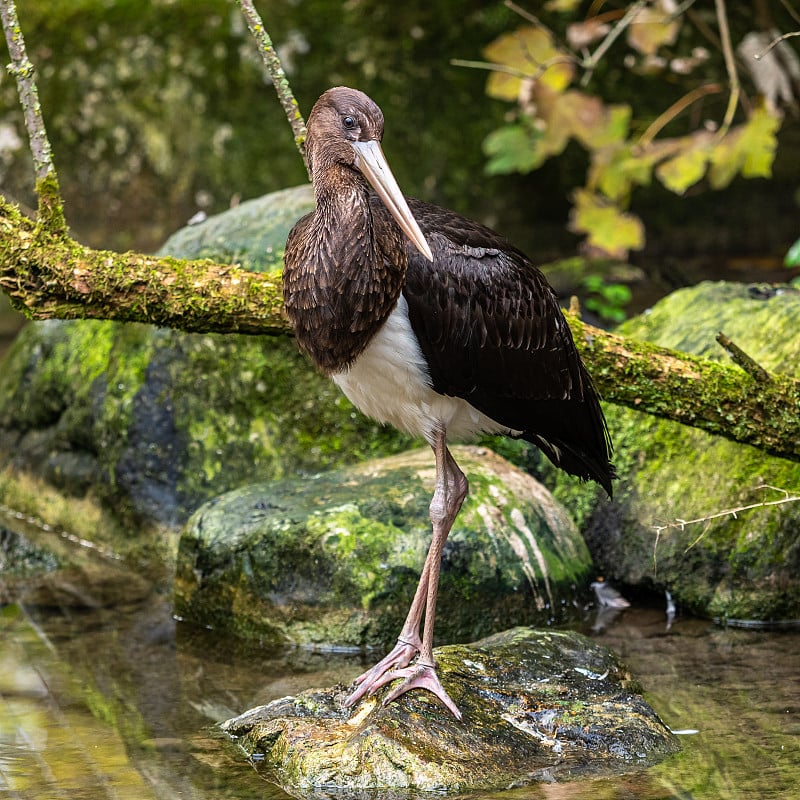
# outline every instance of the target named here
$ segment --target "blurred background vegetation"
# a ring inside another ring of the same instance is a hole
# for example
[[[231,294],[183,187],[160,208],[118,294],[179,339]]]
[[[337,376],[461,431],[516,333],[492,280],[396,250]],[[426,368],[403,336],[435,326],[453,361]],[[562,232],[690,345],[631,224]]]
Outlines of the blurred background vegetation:
[[[541,263],[580,254],[626,257],[649,280],[631,309],[647,305],[655,295],[706,277],[787,278],[781,261],[799,234],[800,141],[797,120],[800,72],[789,57],[768,89],[757,85],[741,51],[735,57],[743,91],[731,127],[731,135],[759,113],[764,125],[729,157],[740,159],[721,183],[698,151],[718,132],[728,108],[729,84],[714,3],[553,1],[516,10],[501,2],[426,0],[387,3],[376,0],[264,0],[258,4],[305,115],[322,90],[344,83],[363,89],[381,105],[386,117],[385,151],[405,192],[449,206],[497,228]],[[236,5],[228,0],[20,0],[18,10],[31,57],[38,68],[41,99],[73,231],[79,240],[96,247],[152,251],[200,210],[210,215],[242,200],[306,180],[290,131]],[[5,74],[0,79],[0,189],[25,208],[35,206],[27,145],[13,81]],[[755,31],[765,37],[800,29],[800,19],[783,0],[728,3],[727,14],[734,49]],[[658,172],[668,158],[636,161],[638,144],[655,129],[659,140],[684,141],[681,174],[670,182]],[[641,225],[641,240],[634,247],[602,248],[586,232],[586,218],[598,213],[618,238],[631,218]],[[581,263],[566,289],[582,285],[613,318],[628,299],[593,278],[586,285]],[[583,64],[634,5],[638,14],[590,70]],[[500,62],[503,73],[462,65],[458,61]],[[745,166],[752,150],[760,154],[755,168]],[[792,38],[780,46],[791,54]]]

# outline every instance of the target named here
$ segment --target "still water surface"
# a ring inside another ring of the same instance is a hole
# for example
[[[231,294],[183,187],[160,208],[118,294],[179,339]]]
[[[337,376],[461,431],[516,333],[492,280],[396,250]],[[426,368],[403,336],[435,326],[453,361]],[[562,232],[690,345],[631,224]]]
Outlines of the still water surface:
[[[212,724],[268,701],[307,688],[349,681],[361,668],[360,657],[299,651],[275,653],[173,620],[166,586],[135,602],[103,608],[85,608],[76,585],[74,605],[64,601],[54,608],[10,604],[0,608],[0,798],[110,800],[288,798],[283,792],[264,780],[229,744],[214,735]],[[662,609],[632,607],[594,636],[622,655],[645,688],[646,697],[673,730],[697,730],[681,737],[683,752],[653,768],[632,775],[526,787],[499,794],[481,793],[480,798],[599,800],[609,799],[694,800],[800,798],[800,633],[723,629],[705,621],[678,617],[668,631]],[[581,628],[589,633],[593,619],[587,619]]]

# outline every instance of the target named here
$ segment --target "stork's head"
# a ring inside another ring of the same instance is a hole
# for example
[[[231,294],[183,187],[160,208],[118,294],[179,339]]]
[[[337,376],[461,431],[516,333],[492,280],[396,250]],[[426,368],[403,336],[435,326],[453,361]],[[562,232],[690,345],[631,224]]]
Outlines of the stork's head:
[[[331,180],[337,169],[348,169],[359,173],[371,184],[401,228],[420,252],[429,260],[433,260],[432,252],[391,172],[380,145],[383,136],[384,118],[381,109],[363,92],[345,87],[335,87],[325,92],[316,102],[308,119],[306,146],[312,180],[316,189],[321,184]]]

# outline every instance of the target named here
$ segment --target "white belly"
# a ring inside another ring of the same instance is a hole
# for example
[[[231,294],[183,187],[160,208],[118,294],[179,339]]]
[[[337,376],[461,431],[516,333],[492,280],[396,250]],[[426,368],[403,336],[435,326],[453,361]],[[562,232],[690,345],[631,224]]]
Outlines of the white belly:
[[[353,404],[366,415],[414,435],[421,435],[432,445],[435,431],[445,429],[449,439],[471,438],[480,433],[509,433],[508,429],[500,425],[478,411],[463,399],[441,395],[433,390],[430,375],[418,342],[411,328],[405,299],[401,295],[396,306],[383,326],[370,342],[367,348],[348,369],[332,375],[334,381]]]

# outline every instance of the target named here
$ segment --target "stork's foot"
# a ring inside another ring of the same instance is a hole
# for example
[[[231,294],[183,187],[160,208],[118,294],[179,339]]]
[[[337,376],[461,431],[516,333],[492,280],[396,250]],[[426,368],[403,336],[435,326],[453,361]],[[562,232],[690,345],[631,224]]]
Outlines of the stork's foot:
[[[373,684],[373,691],[397,678],[406,678],[403,682],[392,690],[383,700],[383,705],[386,706],[407,692],[414,689],[424,689],[434,694],[453,715],[457,720],[461,721],[463,715],[442,686],[432,664],[418,662],[406,668],[397,669],[386,673]]]
[[[348,696],[344,702],[344,707],[350,707],[354,705],[365,696],[373,694],[376,689],[386,683],[381,681],[385,674],[407,667],[418,654],[421,644],[418,637],[409,637],[407,641],[400,637],[392,651],[373,667],[355,678],[356,690]]]

